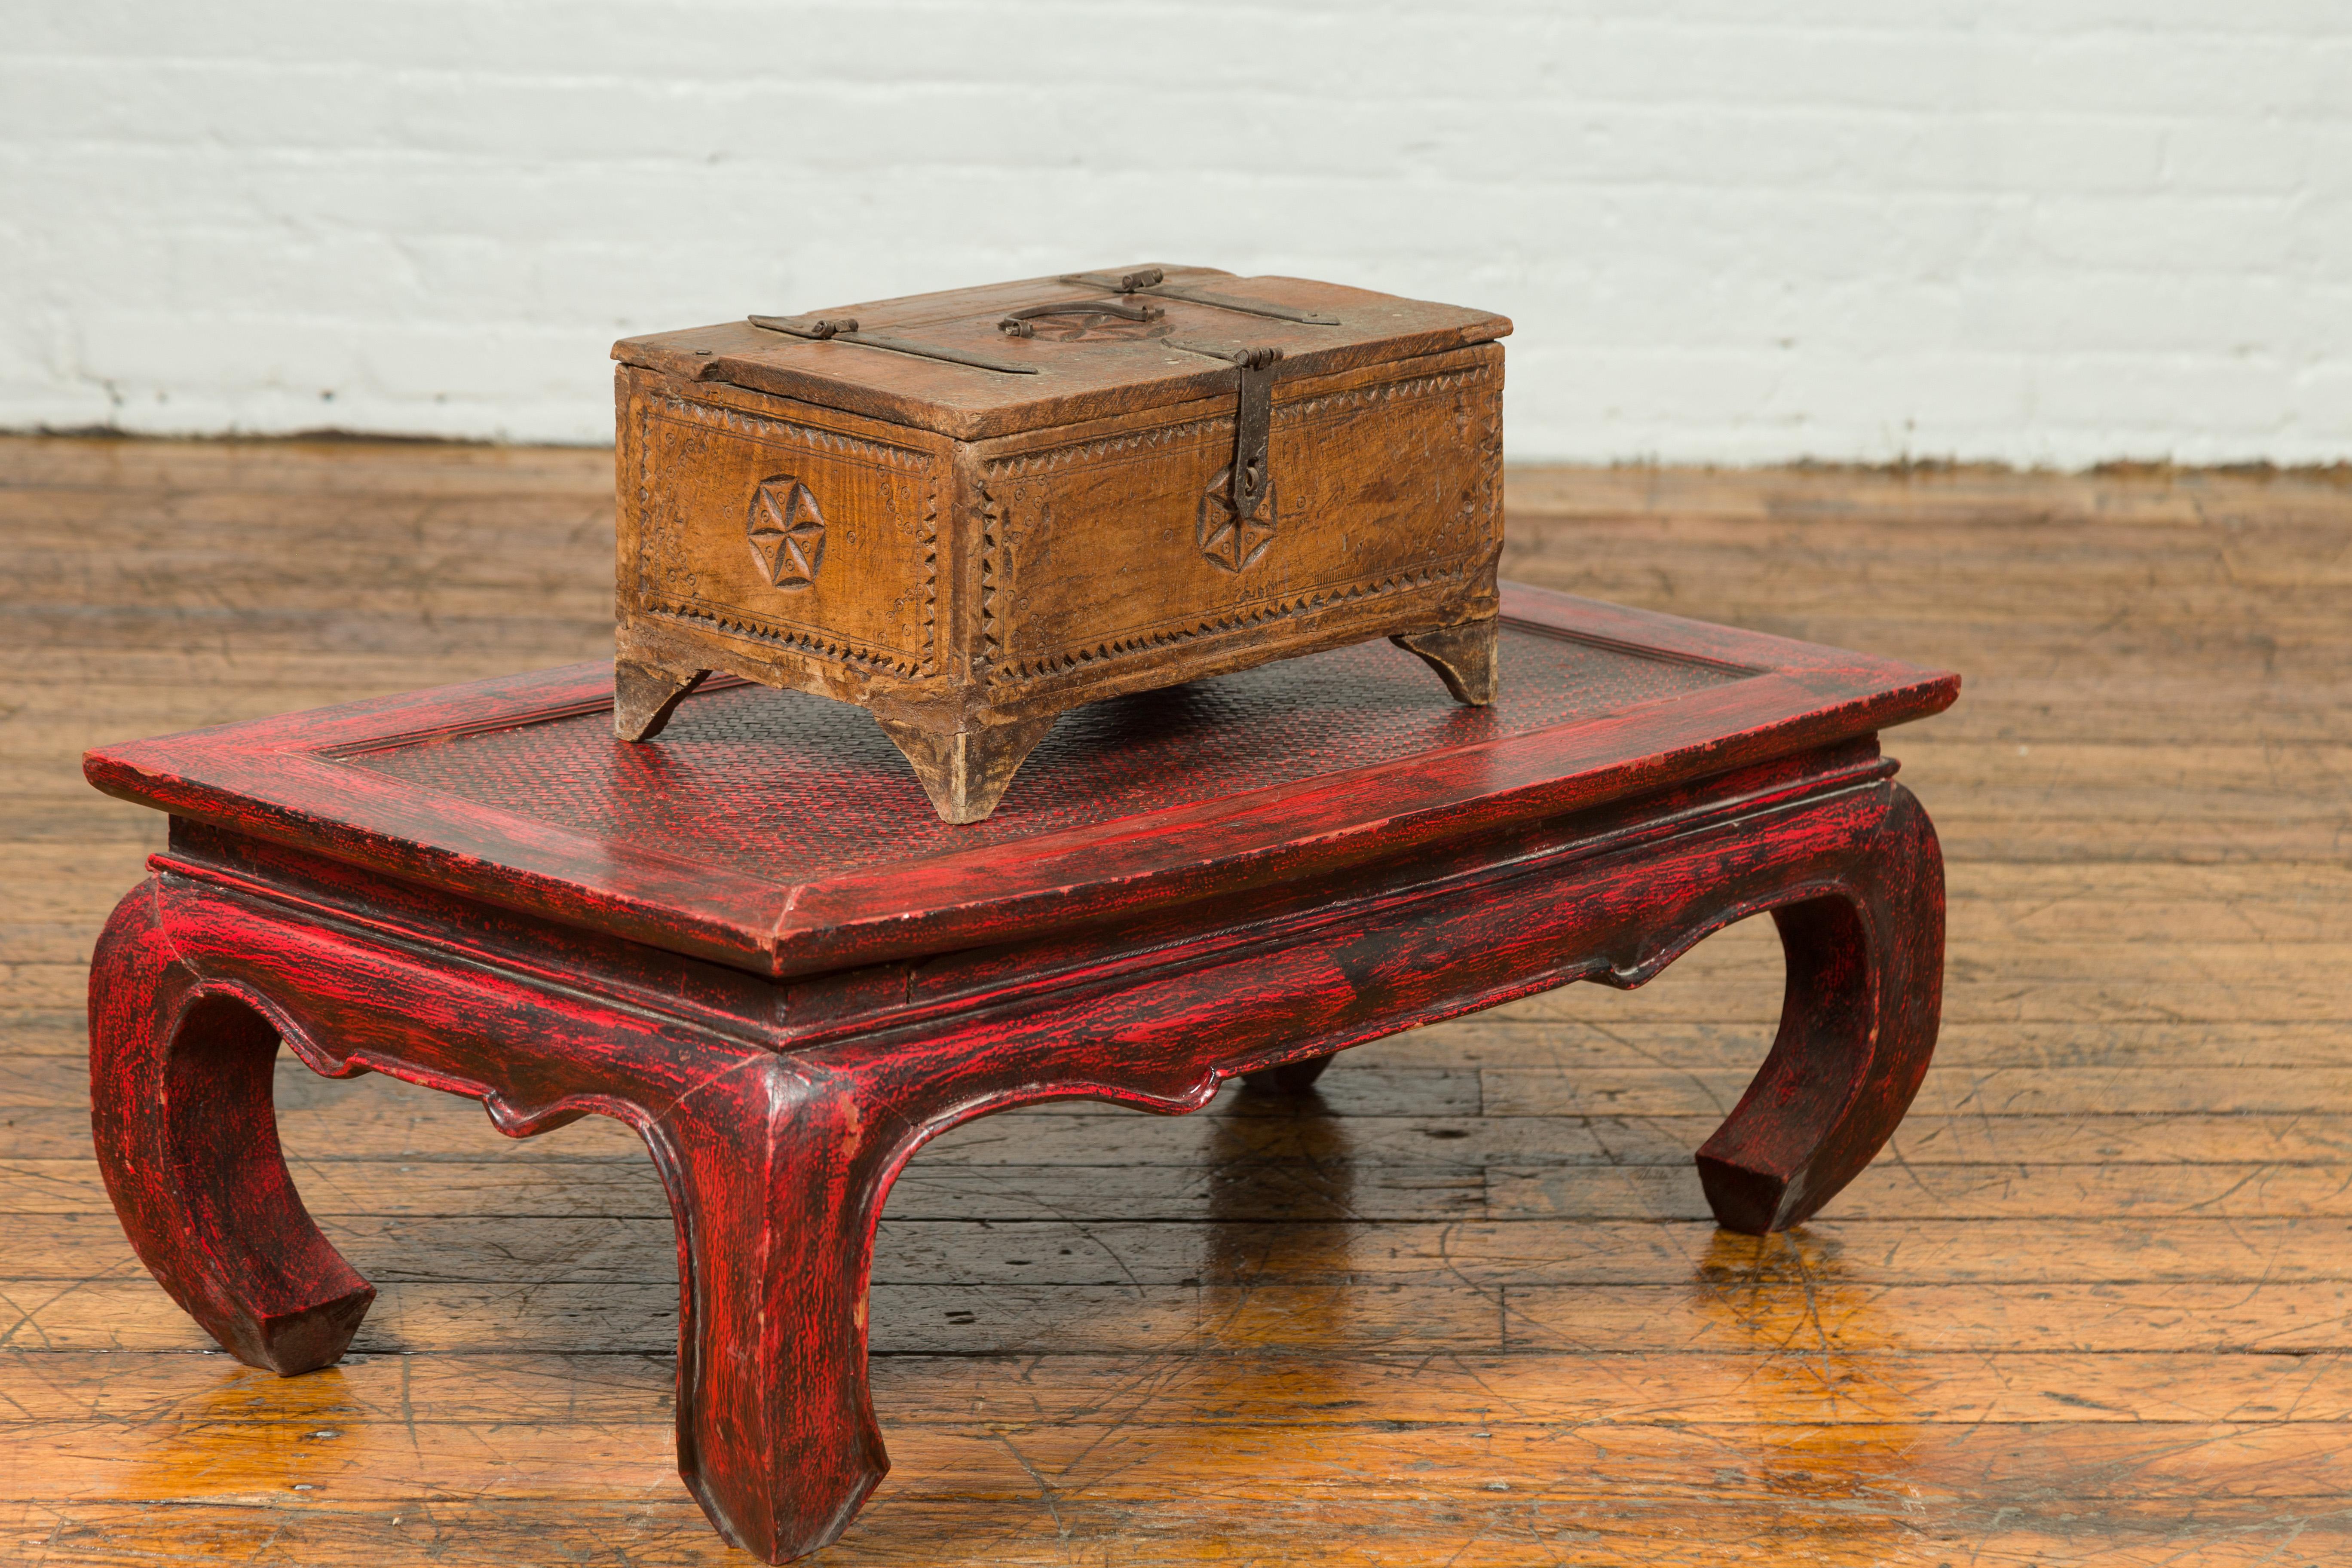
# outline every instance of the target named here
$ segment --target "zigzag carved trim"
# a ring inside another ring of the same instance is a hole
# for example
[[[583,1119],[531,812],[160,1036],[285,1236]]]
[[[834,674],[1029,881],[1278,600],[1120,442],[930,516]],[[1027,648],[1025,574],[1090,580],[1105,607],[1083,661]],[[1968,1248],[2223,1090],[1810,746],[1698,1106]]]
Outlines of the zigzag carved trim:
[[[938,524],[940,503],[940,469],[931,455],[794,422],[775,419],[653,394],[640,400],[638,517],[648,518],[651,507],[651,418],[659,416],[752,439],[778,437],[838,456],[929,479],[922,511],[922,656],[919,661],[852,650],[850,644],[741,617],[724,616],[675,604],[648,604],[648,608],[687,621],[782,643],[811,655],[907,676],[936,674],[937,626]],[[643,554],[651,541],[641,541],[640,582],[651,580]]]
[[[929,667],[911,658],[867,649],[820,632],[770,624],[739,614],[726,614],[677,602],[647,600],[645,611],[734,635],[752,637],[791,647],[794,651],[839,662],[871,671],[910,678],[925,673]]]
[[[979,495],[982,523],[982,547],[979,564],[980,646],[977,663],[982,671],[992,670],[1002,648],[996,602],[1000,577],[999,547],[1004,528],[1004,510],[982,482]]]
[[[1466,558],[1451,563],[1410,569],[1380,578],[1286,596],[1187,623],[1143,631],[1077,649],[1049,653],[1024,662],[991,666],[992,685],[1039,678],[1135,653],[1247,627],[1338,604],[1408,591],[1466,578],[1474,563]]]
[[[1207,432],[1230,431],[1235,424],[1232,415],[1218,416],[996,458],[984,465],[984,473],[991,479],[1017,479],[1061,468],[1169,445]],[[1289,418],[1477,387],[1492,381],[1493,368],[1482,365],[1333,393],[1275,405],[1274,416],[1277,423]]]
[[[1231,431],[1235,422],[1233,416],[1225,415],[1009,456],[983,464],[984,475],[992,479],[1017,479],[1077,464],[1171,445],[1197,437],[1201,432]]]
[[[657,394],[648,401],[658,404],[664,416],[726,431],[751,439],[778,437],[851,459],[911,473],[931,468],[931,455],[808,425],[752,415],[714,405],[694,403]]]
[[[1277,422],[1286,416],[1301,417],[1411,398],[1479,388],[1492,380],[1495,374],[1490,366],[1479,365],[1460,371],[1442,373],[1325,394],[1293,403],[1276,405],[1275,413]]]
[[[1464,495],[1459,514],[1459,527],[1476,532],[1488,519],[1496,520],[1495,531],[1498,532],[1503,497],[1501,479],[1503,436],[1499,395],[1482,397],[1470,419],[1471,440],[1483,459],[1483,478],[1478,484]]]
[[[936,673],[938,548],[938,521],[940,508],[940,489],[934,471],[932,484],[926,494],[922,521],[923,569],[922,644],[924,654],[919,673],[927,676]]]
[[[1376,581],[1311,592],[1186,626],[1157,629],[1086,647],[1016,662],[1003,662],[1003,636],[995,599],[1004,574],[1007,506],[982,489],[981,664],[992,686],[1032,679],[1143,650],[1235,629],[1331,604],[1460,579],[1468,572],[1468,562],[1416,569]],[[1010,456],[982,464],[983,486],[987,480],[1013,480],[1234,429],[1233,416],[1219,416]],[[1476,365],[1328,394],[1276,406],[1276,423],[1380,404],[1487,388],[1496,377],[1493,366]],[[1499,426],[1489,438],[1485,426],[1492,423],[1492,409],[1482,411],[1480,446],[1499,445]],[[1475,500],[1465,508],[1465,519],[1478,508]]]

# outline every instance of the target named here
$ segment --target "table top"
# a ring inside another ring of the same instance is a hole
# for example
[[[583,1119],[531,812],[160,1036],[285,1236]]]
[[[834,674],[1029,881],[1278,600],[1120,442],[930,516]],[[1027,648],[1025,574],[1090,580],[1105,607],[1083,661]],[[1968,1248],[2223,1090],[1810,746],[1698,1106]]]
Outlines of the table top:
[[[1958,696],[1958,677],[1941,671],[1505,584],[1500,699],[1486,710],[1457,706],[1419,658],[1381,640],[1074,710],[1030,757],[990,821],[959,827],[939,822],[905,762],[862,709],[716,677],[686,700],[657,742],[629,745],[613,736],[610,665],[594,662],[94,749],[86,776],[108,794],[424,885],[770,974],[802,973],[1008,940],[1242,888],[1426,854],[1435,846],[1623,799],[1937,712]]]

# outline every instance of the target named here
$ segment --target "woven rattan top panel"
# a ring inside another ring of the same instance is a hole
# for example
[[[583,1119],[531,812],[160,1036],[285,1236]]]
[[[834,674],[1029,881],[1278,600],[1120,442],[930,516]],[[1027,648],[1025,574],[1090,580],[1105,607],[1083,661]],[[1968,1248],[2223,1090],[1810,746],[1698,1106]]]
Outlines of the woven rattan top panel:
[[[1957,675],[1505,583],[1500,700],[1485,710],[1457,706],[1415,657],[1378,641],[1070,711],[1022,770],[989,822],[958,828],[939,822],[906,763],[863,709],[748,685],[704,688],[649,745],[614,739],[612,666],[585,663],[93,749],[84,773],[100,790],[173,814],[172,867],[190,876],[299,882],[299,899],[437,909],[444,894],[474,902],[415,918],[474,923],[483,904],[781,977],[846,969],[1148,917],[1285,886],[1404,879],[1521,855],[1548,833],[1605,829],[1601,809],[1649,797],[1665,813],[1801,775],[1832,783],[1875,773],[1875,732],[1946,708],[1959,691]]]
[[[987,847],[1583,720],[1741,679],[1736,671],[1507,626],[1502,641],[1502,698],[1489,710],[1459,707],[1420,659],[1382,641],[1284,661],[1170,689],[1098,703],[1066,714],[1027,761],[993,816],[983,824],[951,827],[935,816],[908,765],[864,710],[808,695],[740,685],[689,697],[656,742],[631,745],[614,739],[609,712],[589,712],[510,728],[439,737],[348,759],[417,786],[566,828],[789,883],[872,865]]]

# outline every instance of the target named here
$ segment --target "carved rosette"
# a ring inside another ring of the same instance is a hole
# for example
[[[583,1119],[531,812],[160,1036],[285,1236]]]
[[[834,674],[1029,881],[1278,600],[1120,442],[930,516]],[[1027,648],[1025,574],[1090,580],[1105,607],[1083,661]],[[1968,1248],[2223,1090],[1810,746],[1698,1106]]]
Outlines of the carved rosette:
[[[939,634],[940,520],[946,476],[933,454],[853,432],[658,394],[638,401],[635,613],[695,632],[754,640],[800,656],[873,674],[915,679],[936,673]],[[859,595],[858,582],[892,584],[888,595]]]
[[[791,591],[811,586],[824,556],[824,522],[814,496],[805,484],[787,474],[765,478],[755,489],[748,509],[747,531],[750,545],[763,574],[773,586]]]

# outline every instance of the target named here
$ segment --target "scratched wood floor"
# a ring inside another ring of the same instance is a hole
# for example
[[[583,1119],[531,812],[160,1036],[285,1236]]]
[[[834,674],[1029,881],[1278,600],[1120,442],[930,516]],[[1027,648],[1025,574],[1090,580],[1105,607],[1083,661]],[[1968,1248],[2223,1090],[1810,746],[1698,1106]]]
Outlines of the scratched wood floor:
[[[1188,1120],[1088,1109],[987,1118],[921,1154],[892,1197],[874,1273],[875,1387],[897,1468],[827,1563],[2319,1564],[2352,1556],[2352,483],[2316,477],[1528,470],[1512,479],[1509,574],[1549,585],[1960,668],[1970,682],[1958,709],[1888,741],[1944,834],[1952,894],[1947,1017],[1937,1065],[1892,1148],[1813,1225],[1769,1241],[1717,1233],[1686,1161],[1759,1057],[1778,1005],[1779,960],[1767,927],[1725,932],[1642,993],[1580,987],[1350,1052],[1296,1112],[1227,1097]],[[676,1286],[667,1216],[650,1167],[624,1132],[595,1123],[512,1144],[469,1104],[383,1080],[280,1076],[285,1133],[310,1205],[383,1296],[343,1367],[279,1382],[214,1354],[128,1253],[87,1152],[80,1009],[91,935],[162,835],[158,817],[85,790],[75,760],[88,744],[593,656],[609,647],[609,459],[600,453],[380,444],[0,443],[0,1562],[680,1565],[730,1561],[675,1479],[667,1423]]]

